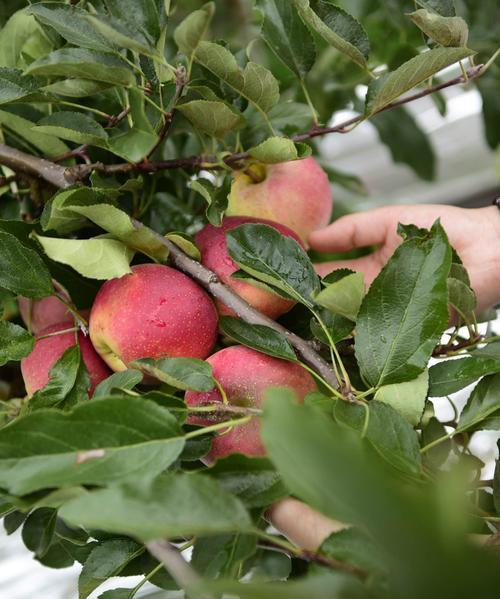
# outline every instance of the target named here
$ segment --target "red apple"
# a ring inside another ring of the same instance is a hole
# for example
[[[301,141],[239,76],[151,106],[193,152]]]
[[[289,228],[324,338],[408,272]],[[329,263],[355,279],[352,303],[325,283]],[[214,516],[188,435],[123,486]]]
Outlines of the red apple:
[[[30,396],[36,391],[45,387],[49,380],[49,371],[69,347],[76,345],[75,332],[71,331],[42,338],[47,335],[68,329],[72,322],[53,325],[44,329],[38,333],[33,351],[21,361],[21,369],[28,396]],[[111,373],[94,349],[88,337],[79,331],[77,336],[83,360],[89,374],[91,382],[89,390],[90,396],[101,381],[108,377]]]
[[[248,216],[272,220],[288,227],[297,233],[306,244],[310,232],[328,225],[332,210],[332,195],[327,175],[313,158],[309,157],[305,159],[271,165],[255,165],[248,167],[256,173],[256,177],[252,178],[243,171],[235,171],[226,214],[230,216]]]
[[[238,267],[228,254],[225,233],[230,230],[243,224],[252,223],[257,223],[271,226],[284,235],[293,238],[302,245],[296,234],[288,228],[280,224],[270,221],[245,217],[226,217],[219,228],[209,224],[205,226],[195,237],[196,242],[200,250],[202,264],[217,274],[221,281],[230,287],[239,295],[255,308],[273,319],[288,311],[294,306],[295,302],[285,299],[274,293],[267,291],[249,283],[230,277],[233,273],[237,271]],[[220,313],[233,315],[235,313],[221,302],[217,301],[217,306]]]
[[[90,336],[95,349],[114,371],[126,370],[128,363],[139,358],[190,357],[204,359],[210,354],[217,338],[217,312],[211,299],[201,287],[183,273],[167,266],[155,264],[132,266],[132,273],[106,282],[99,291],[92,307],[90,318]]]
[[[312,376],[300,365],[266,355],[255,350],[241,346],[231,346],[212,355],[206,361],[211,364],[214,377],[224,389],[229,403],[236,406],[260,408],[265,397],[266,390],[271,387],[287,387],[295,392],[298,400],[302,401],[308,393],[318,389]],[[211,450],[204,459],[208,465],[216,459],[236,452],[251,456],[261,456],[266,454],[260,436],[260,419],[256,417],[246,424],[233,428],[229,433],[225,429],[213,439]],[[185,399],[188,406],[200,406],[223,401],[219,390],[216,388],[210,392],[205,393],[190,391],[186,392]],[[191,416],[188,421],[192,424],[208,425],[214,422],[202,416]]]

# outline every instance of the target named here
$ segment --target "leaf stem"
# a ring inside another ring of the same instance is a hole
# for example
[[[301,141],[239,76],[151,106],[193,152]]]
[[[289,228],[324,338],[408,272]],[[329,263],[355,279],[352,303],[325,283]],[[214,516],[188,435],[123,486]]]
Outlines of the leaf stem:
[[[189,439],[206,434],[211,432],[215,432],[224,429],[228,429],[248,423],[254,416],[252,415],[246,415],[244,417],[232,420],[222,422],[212,425],[195,430],[187,433],[184,437],[185,439]]]
[[[313,123],[316,127],[318,124],[318,114],[313,104],[308,90],[305,82],[302,76],[299,80],[302,91],[311,112],[313,120]]]
[[[436,439],[420,449],[420,453],[424,453],[447,440],[452,439],[456,431],[453,431],[443,436]]]
[[[58,104],[59,104],[80,109],[81,110],[92,112],[104,118],[109,121],[112,117],[112,116],[100,110],[96,109],[92,107],[82,105],[68,101],[58,100]]]

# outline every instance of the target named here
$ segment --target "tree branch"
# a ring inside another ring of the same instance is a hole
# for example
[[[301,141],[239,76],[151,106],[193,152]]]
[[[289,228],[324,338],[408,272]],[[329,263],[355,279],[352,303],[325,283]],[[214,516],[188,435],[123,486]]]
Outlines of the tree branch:
[[[50,183],[56,187],[63,188],[68,186],[68,182],[65,176],[65,168],[57,165],[50,161],[34,156],[27,154],[16,149],[0,143],[0,163],[8,167],[17,173],[24,173],[24,174],[41,178]]]

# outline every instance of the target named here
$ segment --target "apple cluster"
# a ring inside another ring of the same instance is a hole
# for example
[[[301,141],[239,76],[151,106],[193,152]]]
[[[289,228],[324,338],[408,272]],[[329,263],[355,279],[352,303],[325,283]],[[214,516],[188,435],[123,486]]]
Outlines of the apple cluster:
[[[71,301],[66,291],[55,282],[56,294],[39,300],[19,299],[20,314],[37,339],[32,353],[22,361],[21,367],[28,397],[47,385],[51,368],[68,348],[78,343],[90,380],[89,393],[91,397],[96,386],[113,372],[125,370],[132,361],[142,358],[190,357],[205,360],[211,365],[218,386],[206,393],[187,391],[184,399],[190,407],[225,401],[240,407],[261,407],[267,388],[275,386],[288,387],[294,391],[299,401],[316,388],[314,378],[300,365],[273,357],[243,346],[229,346],[213,353],[218,340],[218,314],[231,314],[231,309],[219,302],[215,304],[205,290],[186,275],[166,265],[148,263],[132,266],[130,274],[105,282],[100,289],[89,313],[89,337],[77,328],[68,305]],[[254,308],[274,319],[291,309],[295,303],[274,293],[231,276],[239,269],[227,252],[225,232],[244,223],[263,223],[294,239],[304,247],[310,232],[327,224],[331,215],[332,198],[327,176],[312,157],[300,161],[271,165],[253,165],[254,173],[235,172],[225,219],[220,227],[206,225],[194,238],[201,252],[201,262]],[[259,420],[255,418],[244,425],[222,433],[213,440],[210,452],[205,458],[206,463],[235,452],[256,456],[265,454],[259,431]],[[207,417],[190,416],[189,423],[204,425],[212,423]]]

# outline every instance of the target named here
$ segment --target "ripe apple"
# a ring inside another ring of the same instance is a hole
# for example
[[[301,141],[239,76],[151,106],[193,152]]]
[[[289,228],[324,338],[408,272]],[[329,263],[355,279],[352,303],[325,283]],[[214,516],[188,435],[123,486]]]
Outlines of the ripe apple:
[[[332,194],[326,173],[311,156],[305,159],[270,165],[253,165],[248,167],[257,175],[253,178],[243,171],[235,171],[226,214],[230,216],[248,216],[272,220],[288,227],[297,233],[305,244],[311,232],[328,224],[331,216],[332,208]]]
[[[203,289],[183,273],[167,266],[156,264],[144,264],[132,267],[132,273],[106,282],[99,291],[92,306],[89,325],[90,337],[95,348],[108,365],[115,371],[125,370],[128,363],[139,358],[190,357],[204,359],[210,354],[217,338],[217,314],[214,304]]]
[[[293,238],[302,245],[296,234],[288,228],[280,224],[270,221],[245,217],[226,217],[219,228],[209,224],[204,227],[195,237],[196,242],[200,250],[202,264],[217,274],[220,280],[231,288],[251,305],[261,312],[274,319],[292,308],[296,302],[282,298],[278,295],[255,286],[242,280],[235,279],[230,276],[238,270],[238,266],[230,257],[227,250],[225,233],[230,230],[243,224],[256,223],[268,225],[273,227],[284,235]],[[216,301],[218,309],[221,314],[235,314],[220,301]]]
[[[39,331],[52,325],[65,322],[69,324],[73,323],[73,316],[64,303],[56,296],[53,295],[37,300],[24,297],[19,297],[18,302],[20,314],[24,322],[30,329],[35,336]],[[58,283],[54,281],[54,288],[61,296],[70,301],[70,297],[67,293]]]
[[[206,360],[213,368],[213,375],[225,392],[229,404],[237,406],[260,408],[265,397],[266,390],[271,387],[286,387],[295,391],[298,400],[302,402],[305,396],[310,392],[317,390],[316,383],[310,374],[300,365],[273,357],[243,346],[231,346],[215,353]],[[266,454],[260,436],[260,424],[258,416],[246,424],[234,428],[228,432],[224,429],[212,442],[211,450],[203,459],[208,465],[216,459],[236,452],[251,456],[261,456]],[[219,390],[216,388],[210,392],[201,392],[187,391],[184,399],[189,406],[200,406],[223,401]],[[188,421],[192,424],[209,425],[214,421],[202,416],[190,416]]]
[[[72,322],[51,325],[38,333],[33,351],[21,361],[21,369],[28,396],[32,395],[36,391],[45,387],[49,380],[49,371],[66,350],[76,344],[74,331],[66,332],[43,338],[44,336],[62,331],[72,326]],[[91,382],[89,390],[90,396],[101,381],[108,377],[111,373],[94,349],[88,337],[79,331],[77,335],[82,357],[89,374]]]

